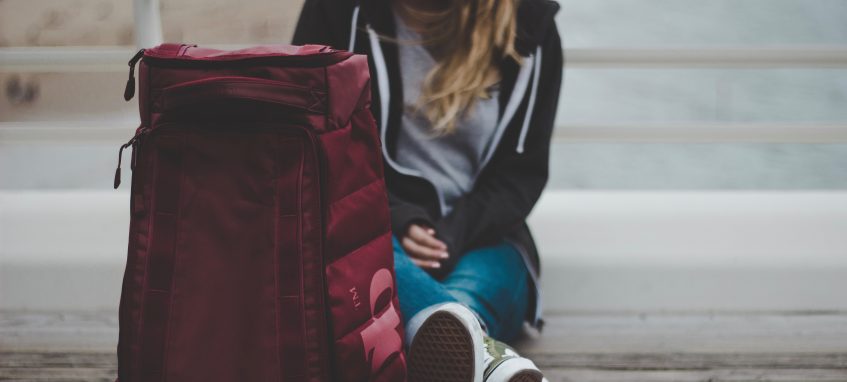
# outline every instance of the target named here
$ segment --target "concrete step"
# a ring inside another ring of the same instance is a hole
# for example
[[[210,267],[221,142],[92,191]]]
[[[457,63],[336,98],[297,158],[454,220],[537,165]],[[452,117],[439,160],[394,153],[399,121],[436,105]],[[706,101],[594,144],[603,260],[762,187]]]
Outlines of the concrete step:
[[[608,309],[617,310],[818,310],[847,309],[847,301],[840,292],[847,288],[847,192],[593,192],[549,191],[542,198],[529,220],[542,252],[544,300],[547,311]],[[0,309],[22,310],[114,310],[117,306],[125,258],[128,222],[128,193],[113,191],[2,191],[0,201]]]

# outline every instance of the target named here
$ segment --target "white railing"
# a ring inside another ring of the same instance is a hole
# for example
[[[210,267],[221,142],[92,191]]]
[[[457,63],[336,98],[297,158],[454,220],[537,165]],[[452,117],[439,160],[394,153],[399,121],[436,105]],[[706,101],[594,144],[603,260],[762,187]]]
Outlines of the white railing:
[[[678,47],[649,47],[629,48],[625,47],[605,48],[581,48],[567,49],[565,53],[566,67],[582,67],[586,68],[615,67],[635,68],[642,67],[677,67],[690,68],[713,67],[738,68],[847,68],[847,46],[837,45],[827,45],[811,46],[804,45],[800,46],[764,47],[725,47],[715,46],[704,48]]]
[[[745,123],[710,123],[681,122],[677,123],[570,124],[557,126],[553,136],[556,142],[626,142],[679,143],[691,142],[706,143],[847,143],[847,123],[761,123],[757,122]]]
[[[679,123],[668,124],[650,123],[632,124],[572,124],[557,126],[554,135],[554,141],[561,143],[602,142],[683,143],[687,142],[712,143],[847,143],[847,124],[777,123]],[[100,122],[96,123],[76,122],[0,122],[0,143],[5,144],[36,143],[52,144],[109,142],[114,143],[126,140],[133,135],[133,126],[129,123]]]
[[[136,51],[130,47],[114,46],[116,47],[10,47],[0,48],[0,72],[34,73],[45,72],[83,72],[126,71],[129,60]]]
[[[725,48],[717,47],[691,48],[625,48],[621,47],[599,48],[569,48],[564,51],[566,68],[643,67],[666,68],[688,68],[711,67],[738,68],[836,68],[847,69],[847,46],[791,46],[764,48],[746,47]],[[115,71],[126,70],[128,60],[135,52],[135,48],[123,46],[107,47],[10,47],[0,48],[0,71],[11,72],[57,72],[80,71],[97,72],[106,70]],[[138,37],[145,41],[160,41],[162,36]],[[219,45],[231,49],[233,45]]]
[[[133,0],[133,10],[135,30],[135,38],[136,46],[140,48],[152,47],[162,43],[162,33],[159,0]]]

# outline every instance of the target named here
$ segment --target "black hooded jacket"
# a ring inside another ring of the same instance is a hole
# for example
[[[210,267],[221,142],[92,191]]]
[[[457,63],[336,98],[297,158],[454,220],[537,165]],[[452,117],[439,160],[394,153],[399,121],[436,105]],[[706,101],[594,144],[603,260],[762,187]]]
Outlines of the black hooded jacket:
[[[509,58],[503,60],[500,65],[499,125],[495,138],[496,147],[475,182],[472,191],[458,199],[449,214],[443,215],[438,193],[432,183],[395,163],[397,132],[401,124],[403,96],[397,46],[377,36],[396,36],[390,0],[363,0],[358,4],[351,0],[306,0],[293,39],[294,44],[321,44],[368,55],[373,87],[372,111],[380,128],[393,232],[401,236],[413,222],[434,227],[437,237],[446,243],[451,257],[434,275],[439,276],[451,270],[462,254],[476,248],[508,241],[522,253],[533,282],[534,292],[527,320],[536,327],[541,326],[538,276],[540,272],[540,263],[537,251],[525,220],[537,201],[548,179],[549,153],[562,76],[563,58],[560,38],[553,19],[560,6],[553,0],[520,0],[517,15],[516,51],[523,57],[520,64]]]

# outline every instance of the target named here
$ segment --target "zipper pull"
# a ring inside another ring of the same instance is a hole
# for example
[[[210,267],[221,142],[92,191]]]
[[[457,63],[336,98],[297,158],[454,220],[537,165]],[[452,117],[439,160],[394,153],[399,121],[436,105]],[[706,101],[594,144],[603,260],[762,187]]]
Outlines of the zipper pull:
[[[146,133],[148,129],[146,127],[142,127],[136,131],[135,135],[126,143],[122,145],[119,150],[117,167],[115,172],[114,181],[114,189],[116,189],[120,186],[121,180],[121,173],[122,153],[124,149],[130,146],[134,146],[141,137]],[[135,162],[135,153],[133,153],[133,162]]]
[[[136,63],[141,59],[146,49],[140,49],[132,58],[128,63],[129,67],[129,77],[125,87],[124,98],[127,101],[131,100],[135,93],[135,78],[134,74],[135,68]]]

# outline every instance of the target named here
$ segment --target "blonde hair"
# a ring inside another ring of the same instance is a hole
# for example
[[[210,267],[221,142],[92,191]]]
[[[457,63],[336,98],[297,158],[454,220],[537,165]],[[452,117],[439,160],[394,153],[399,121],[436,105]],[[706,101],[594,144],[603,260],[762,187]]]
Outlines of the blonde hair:
[[[417,102],[418,108],[431,123],[436,135],[449,134],[455,130],[457,120],[467,111],[471,110],[478,98],[490,98],[489,88],[499,77],[499,60],[510,57],[519,63],[520,57],[515,49],[517,0],[448,0],[444,9],[435,11],[415,9],[402,1],[398,1],[397,12],[407,20],[411,19],[420,24],[421,43],[429,48],[437,62],[424,79],[420,98]]]

